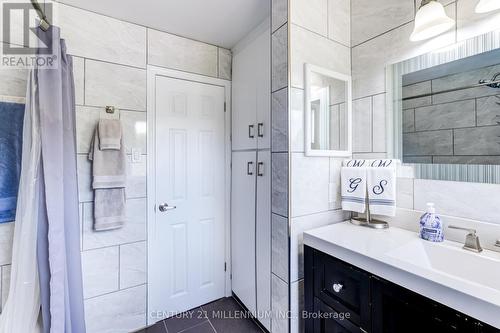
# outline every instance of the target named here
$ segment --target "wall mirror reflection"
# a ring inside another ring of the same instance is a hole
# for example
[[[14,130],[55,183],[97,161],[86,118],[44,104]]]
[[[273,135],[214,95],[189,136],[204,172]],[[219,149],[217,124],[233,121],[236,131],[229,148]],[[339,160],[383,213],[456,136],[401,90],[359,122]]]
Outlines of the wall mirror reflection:
[[[393,125],[390,129],[392,140],[388,149],[394,157],[400,158],[405,164],[412,165],[417,178],[494,183],[500,183],[500,54],[498,33],[490,33],[441,51],[431,53],[390,66],[388,72],[391,88],[388,98],[388,108],[392,113],[389,118],[393,119]]]
[[[305,64],[305,130],[305,144],[306,156],[349,156],[351,153],[351,111],[352,107],[351,98],[351,77],[309,64]]]

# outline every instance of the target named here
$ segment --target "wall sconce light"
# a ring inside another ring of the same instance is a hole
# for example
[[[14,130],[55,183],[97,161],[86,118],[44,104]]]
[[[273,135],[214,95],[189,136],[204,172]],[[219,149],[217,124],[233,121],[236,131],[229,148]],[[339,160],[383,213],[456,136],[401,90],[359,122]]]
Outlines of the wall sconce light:
[[[419,41],[431,38],[449,30],[455,25],[455,21],[447,16],[442,4],[435,0],[422,0],[421,5],[415,17],[415,26],[413,32],[410,37],[410,41]]]
[[[475,10],[476,13],[485,13],[496,10],[500,9],[500,0],[480,0],[478,4],[476,5]]]

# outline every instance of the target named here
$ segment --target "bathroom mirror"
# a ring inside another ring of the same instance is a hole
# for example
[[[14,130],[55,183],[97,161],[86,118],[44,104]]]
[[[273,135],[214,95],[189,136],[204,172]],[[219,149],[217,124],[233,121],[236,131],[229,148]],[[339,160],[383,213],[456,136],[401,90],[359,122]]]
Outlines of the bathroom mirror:
[[[389,143],[387,148],[390,156],[401,159],[404,164],[412,166],[416,178],[491,183],[500,183],[500,32],[493,32],[432,52],[387,67],[387,105],[389,125],[388,130]]]
[[[338,73],[316,66],[306,63],[304,76],[305,82],[305,152],[307,156],[351,156],[351,111],[352,107],[351,96],[351,78],[345,74]]]

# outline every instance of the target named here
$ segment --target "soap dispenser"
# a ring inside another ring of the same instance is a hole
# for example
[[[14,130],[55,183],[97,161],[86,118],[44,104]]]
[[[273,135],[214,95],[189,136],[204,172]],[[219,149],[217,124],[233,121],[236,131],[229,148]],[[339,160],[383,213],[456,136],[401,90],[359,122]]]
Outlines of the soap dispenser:
[[[422,239],[434,242],[442,242],[444,239],[443,229],[443,225],[440,217],[435,214],[435,208],[433,203],[427,203],[427,208],[426,213],[421,216],[420,221],[420,236]]]

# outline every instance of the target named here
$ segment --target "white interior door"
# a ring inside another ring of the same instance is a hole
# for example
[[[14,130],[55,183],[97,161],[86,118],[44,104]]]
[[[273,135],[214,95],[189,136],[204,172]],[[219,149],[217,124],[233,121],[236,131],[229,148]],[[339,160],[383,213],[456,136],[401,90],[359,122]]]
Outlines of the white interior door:
[[[240,152],[233,152],[232,157],[231,206],[231,237],[232,271],[232,290],[237,296],[251,312],[255,313],[257,308],[256,303],[256,277],[255,216],[256,184],[256,151],[244,151]]]
[[[224,296],[225,284],[225,116],[224,108],[225,87],[156,75],[154,82],[155,97],[152,102],[155,109],[154,130],[155,151],[147,153],[155,153],[155,188],[156,206],[153,224],[150,228],[148,261],[149,283],[149,313],[161,311],[167,316],[193,308]]]

